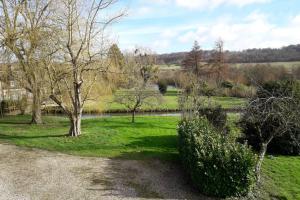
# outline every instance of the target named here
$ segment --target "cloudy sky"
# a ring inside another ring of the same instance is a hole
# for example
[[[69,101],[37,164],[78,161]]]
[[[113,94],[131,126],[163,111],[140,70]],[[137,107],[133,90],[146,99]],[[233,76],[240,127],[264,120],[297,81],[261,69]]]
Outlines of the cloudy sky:
[[[300,43],[300,0],[120,0],[120,6],[127,8],[128,15],[119,22],[113,26],[113,36],[122,50],[131,49],[137,46],[149,47],[158,53],[162,53],[184,51],[190,50],[194,40],[198,40],[203,49],[211,49],[218,38],[222,38],[225,42],[226,49],[235,50],[240,50],[248,48],[281,47],[287,45]]]

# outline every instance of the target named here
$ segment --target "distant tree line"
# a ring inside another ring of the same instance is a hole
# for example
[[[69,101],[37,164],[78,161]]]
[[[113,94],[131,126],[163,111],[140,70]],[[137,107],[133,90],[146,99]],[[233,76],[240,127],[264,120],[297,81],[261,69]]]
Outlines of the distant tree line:
[[[280,48],[272,49],[274,48],[253,49],[249,49],[241,51],[225,51],[228,63],[251,63],[274,62],[283,62],[300,61],[300,44],[296,45],[292,45]],[[158,64],[175,65],[181,65],[188,52],[179,52],[175,53],[165,54],[158,55]],[[213,54],[213,50],[202,50],[202,56],[203,60],[208,62]]]

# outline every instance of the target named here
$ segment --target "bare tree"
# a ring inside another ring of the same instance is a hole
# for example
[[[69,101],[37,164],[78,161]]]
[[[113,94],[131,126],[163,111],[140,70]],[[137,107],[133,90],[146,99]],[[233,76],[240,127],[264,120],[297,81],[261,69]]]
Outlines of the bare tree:
[[[60,63],[45,64],[48,72],[51,88],[51,93],[50,97],[67,115],[71,123],[69,135],[75,137],[81,135],[81,118],[84,104],[91,98],[91,94],[95,88],[95,84],[99,82],[99,76],[104,73],[109,73],[109,63],[107,58],[108,51],[107,40],[104,34],[105,29],[113,22],[123,16],[123,12],[110,16],[105,14],[118,0],[94,0],[90,1],[70,0],[63,0],[57,9],[58,14],[57,25],[60,29],[61,38],[59,44],[61,50],[58,52],[63,56],[57,56],[57,59]]]
[[[43,78],[45,73],[42,68],[38,65],[41,48],[46,40],[52,35],[51,29],[49,24],[51,20],[52,11],[51,8],[52,0],[0,0],[0,16],[1,20],[0,25],[0,37],[1,45],[13,53],[18,62],[20,67],[20,71],[22,71],[22,80],[23,86],[33,95],[32,110],[32,122],[37,124],[42,123],[41,112],[41,104],[43,92],[43,84],[44,80]]]
[[[251,123],[251,127],[255,129],[251,131],[251,134],[256,134],[259,139],[259,143],[260,147],[259,156],[256,167],[257,181],[260,182],[260,174],[261,168],[268,146],[272,140],[276,137],[281,136],[285,134],[291,134],[296,129],[300,130],[300,117],[299,112],[300,108],[299,103],[299,87],[298,90],[298,95],[294,89],[288,88],[291,86],[284,84],[277,86],[271,90],[261,86],[258,91],[256,96],[252,99],[247,107],[245,112],[242,118],[242,126],[248,126],[247,124]]]
[[[226,61],[224,49],[224,41],[221,39],[220,39],[215,42],[215,47],[212,54],[212,57],[209,64],[211,69],[211,73],[214,74],[215,74],[216,77],[215,77],[217,85],[220,86],[222,81],[226,78],[226,74],[228,69],[228,64],[227,66]]]
[[[130,113],[131,111],[132,117],[132,123],[136,122],[135,121],[135,115],[138,110],[143,106],[147,106],[152,107],[159,104],[161,101],[161,95],[158,91],[151,89],[142,88],[136,87],[138,88],[133,88],[129,90],[126,90],[118,91],[115,95],[114,101],[120,104],[125,106]]]
[[[136,49],[133,54],[127,54],[125,61],[125,68],[123,72],[125,74],[126,78],[123,84],[123,89],[116,93],[114,101],[123,105],[132,113],[132,122],[135,123],[135,115],[136,111],[140,109],[144,105],[153,106],[161,102],[161,95],[158,91],[154,89],[152,84],[157,78],[158,73],[158,69],[155,65],[156,60],[153,52],[149,50],[145,49]]]

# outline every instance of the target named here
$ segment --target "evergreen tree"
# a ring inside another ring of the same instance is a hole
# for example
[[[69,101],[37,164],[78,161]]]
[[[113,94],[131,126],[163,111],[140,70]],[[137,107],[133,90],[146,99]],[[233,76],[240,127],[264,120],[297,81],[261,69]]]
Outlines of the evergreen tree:
[[[187,55],[183,61],[182,63],[182,67],[187,71],[193,72],[194,74],[199,75],[201,66],[202,56],[202,51],[200,47],[198,42],[196,40],[192,49]]]

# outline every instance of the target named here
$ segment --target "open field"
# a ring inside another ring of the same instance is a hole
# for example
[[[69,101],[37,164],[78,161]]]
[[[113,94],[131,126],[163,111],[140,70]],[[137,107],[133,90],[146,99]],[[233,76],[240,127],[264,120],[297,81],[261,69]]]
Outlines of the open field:
[[[160,70],[178,70],[182,67],[181,66],[172,64],[173,65],[156,65],[158,66]]]
[[[230,64],[231,66],[240,67],[246,66],[249,65],[264,64],[270,64],[272,66],[283,66],[287,68],[291,68],[295,67],[300,66],[300,61],[296,61],[292,62],[277,62],[261,63],[244,63]]]
[[[78,138],[70,138],[65,136],[68,130],[68,123],[65,118],[55,117],[45,117],[46,124],[41,125],[29,125],[30,118],[26,116],[0,118],[0,141],[21,146],[38,148],[70,154],[84,156],[102,157],[111,158],[119,158],[133,160],[147,160],[156,159],[168,161],[172,161],[173,164],[178,163],[177,140],[176,126],[179,119],[178,117],[137,117],[137,124],[132,124],[129,117],[119,117],[92,119],[83,120],[83,135]],[[263,173],[266,181],[263,185],[263,192],[266,199],[273,197],[278,197],[289,200],[300,199],[300,157],[288,157],[281,156],[277,157],[268,157],[264,163]],[[238,115],[230,115],[230,122],[232,123],[238,119]],[[238,130],[235,130],[235,134],[238,134]]]
[[[265,64],[270,64],[272,66],[284,66],[288,68],[291,68],[296,66],[300,66],[300,61],[295,61],[291,62],[273,62],[257,63],[231,63],[228,65],[236,67],[242,67],[248,65]],[[159,68],[162,70],[179,70],[181,67],[177,65],[159,65]]]

